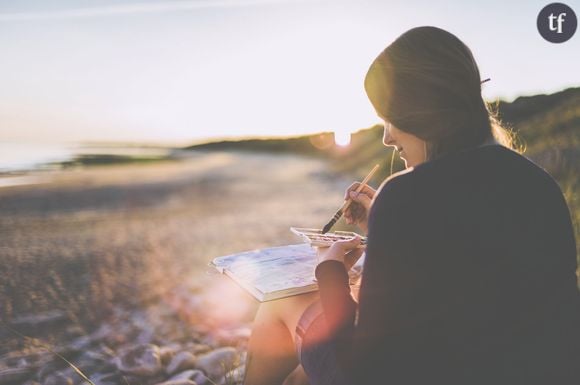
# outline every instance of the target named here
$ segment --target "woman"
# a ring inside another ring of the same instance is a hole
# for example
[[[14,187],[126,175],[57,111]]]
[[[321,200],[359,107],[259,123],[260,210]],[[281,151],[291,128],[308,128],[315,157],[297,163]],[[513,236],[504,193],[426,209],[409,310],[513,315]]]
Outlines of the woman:
[[[358,238],[319,250],[319,262],[315,271],[320,287],[319,292],[262,305],[258,312],[249,348],[245,385],[292,383],[296,372],[285,378],[301,363],[311,385],[418,384],[580,384],[580,301],[576,273],[576,245],[568,208],[556,182],[542,169],[510,148],[509,136],[495,122],[481,96],[481,80],[478,68],[469,48],[454,35],[436,27],[420,27],[409,30],[394,41],[373,62],[364,81],[368,97],[385,124],[384,145],[396,147],[408,168],[386,179],[377,193],[368,187],[359,195],[353,194],[354,184],[347,192],[357,203],[346,215],[347,221],[358,224],[366,233],[368,216],[368,238],[360,294],[350,292],[347,271],[360,255]]]

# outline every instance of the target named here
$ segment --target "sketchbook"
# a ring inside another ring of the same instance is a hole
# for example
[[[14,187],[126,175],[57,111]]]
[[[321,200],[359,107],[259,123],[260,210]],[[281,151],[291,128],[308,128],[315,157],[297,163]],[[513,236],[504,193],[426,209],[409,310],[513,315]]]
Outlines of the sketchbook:
[[[315,249],[307,243],[298,244],[258,249],[215,258],[208,264],[230,278],[259,301],[264,302],[319,290],[314,274],[317,263],[317,254]],[[361,274],[364,257],[364,254],[349,272],[351,285],[357,285]]]

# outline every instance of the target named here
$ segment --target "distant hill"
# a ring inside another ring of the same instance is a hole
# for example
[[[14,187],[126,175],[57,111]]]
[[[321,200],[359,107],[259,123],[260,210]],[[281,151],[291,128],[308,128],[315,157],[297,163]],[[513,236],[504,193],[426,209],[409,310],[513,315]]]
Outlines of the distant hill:
[[[508,127],[516,134],[518,141],[525,149],[523,154],[548,171],[559,183],[571,210],[576,232],[577,243],[580,251],[580,196],[579,189],[580,177],[579,173],[580,157],[580,86],[547,95],[521,96],[512,102],[498,101],[495,106],[503,125]],[[374,180],[379,180],[403,168],[404,164],[393,151],[382,144],[383,127],[378,124],[372,127],[360,130],[353,134],[350,145],[343,148],[335,146],[332,132],[282,139],[250,139],[222,141],[192,146],[187,148],[199,150],[260,151],[301,154],[328,158],[336,171],[353,173],[353,178],[361,178],[376,162],[381,164],[381,175]]]
[[[536,161],[556,176],[567,171],[572,164],[579,164],[580,140],[580,88],[570,88],[559,92],[547,95],[522,96],[512,102],[498,101],[496,107],[503,124],[513,130],[526,149],[524,154]],[[390,173],[393,150],[382,145],[382,126],[378,124],[372,127],[360,130],[353,134],[351,143],[348,147],[342,148],[335,146],[332,132],[288,138],[226,140],[191,146],[187,149],[206,150],[223,150],[285,152],[327,157],[334,159],[334,165],[338,170],[354,172],[355,174],[364,173],[369,167],[370,163],[380,162],[385,177]],[[397,170],[403,167],[403,163],[395,155],[392,169]]]

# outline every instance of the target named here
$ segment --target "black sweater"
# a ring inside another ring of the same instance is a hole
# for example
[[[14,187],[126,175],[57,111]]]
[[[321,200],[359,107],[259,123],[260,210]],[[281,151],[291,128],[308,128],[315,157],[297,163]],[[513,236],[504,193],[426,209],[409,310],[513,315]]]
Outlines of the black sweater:
[[[323,309],[332,335],[340,367],[351,385],[382,384],[422,384],[548,385],[580,384],[580,301],[576,273],[576,246],[569,210],[559,187],[549,174],[522,155],[500,145],[488,145],[448,155],[419,165],[388,178],[379,189],[370,211],[368,241],[358,304],[352,299],[344,264],[331,260],[320,263],[316,269]]]

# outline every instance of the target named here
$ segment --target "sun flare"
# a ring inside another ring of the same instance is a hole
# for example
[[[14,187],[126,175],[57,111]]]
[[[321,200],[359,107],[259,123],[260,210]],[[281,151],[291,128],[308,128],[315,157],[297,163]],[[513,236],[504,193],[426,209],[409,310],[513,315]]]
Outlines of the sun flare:
[[[335,144],[342,147],[347,146],[350,144],[351,138],[351,134],[350,132],[342,131],[335,131],[334,134]]]

